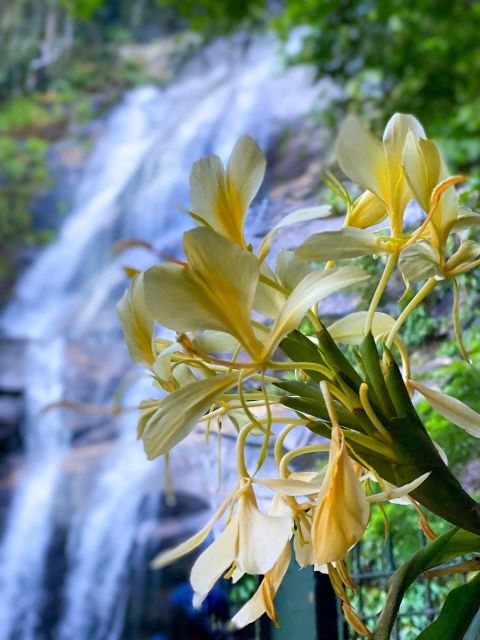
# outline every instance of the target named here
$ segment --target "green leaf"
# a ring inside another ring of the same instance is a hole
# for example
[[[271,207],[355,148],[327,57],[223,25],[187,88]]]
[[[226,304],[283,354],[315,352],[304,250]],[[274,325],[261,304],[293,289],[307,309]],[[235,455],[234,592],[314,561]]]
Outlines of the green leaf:
[[[458,555],[462,555],[470,551],[480,550],[480,536],[471,533],[454,527],[421,549],[416,553],[393,574],[389,581],[389,588],[385,605],[382,611],[377,625],[372,635],[372,640],[389,640],[390,636],[401,602],[406,591],[419,575],[427,569],[443,563]],[[437,635],[435,640],[444,640],[444,635]],[[459,640],[458,636],[454,639]]]
[[[417,640],[459,640],[464,636],[480,607],[480,573],[477,576],[467,583],[453,590],[448,594],[440,614],[437,619],[417,636]]]
[[[280,342],[280,349],[294,362],[309,362],[326,366],[326,364],[317,346],[298,330],[292,332]],[[312,380],[318,383],[325,378],[320,372],[306,369],[306,372]]]

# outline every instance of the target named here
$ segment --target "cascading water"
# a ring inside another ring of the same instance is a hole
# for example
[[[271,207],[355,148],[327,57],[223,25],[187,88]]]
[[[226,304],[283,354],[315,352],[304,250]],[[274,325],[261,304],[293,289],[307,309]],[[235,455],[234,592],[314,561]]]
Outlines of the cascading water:
[[[282,124],[309,111],[318,97],[305,68],[280,74],[273,40],[265,39],[246,47],[223,42],[213,45],[188,66],[179,79],[165,89],[141,88],[128,93],[105,121],[103,134],[92,154],[74,199],[74,205],[54,244],[44,251],[21,280],[0,324],[6,337],[26,340],[26,417],[24,427],[26,448],[0,545],[0,640],[112,640],[137,637],[132,630],[124,637],[126,604],[135,561],[147,564],[147,525],[155,527],[163,472],[160,463],[147,462],[140,444],[135,441],[135,416],[80,416],[61,408],[39,415],[42,406],[61,399],[106,406],[129,367],[114,308],[126,284],[121,267],[126,256],[112,256],[109,249],[118,239],[142,237],[170,255],[179,252],[181,232],[190,222],[179,210],[188,203],[188,174],[192,161],[212,151],[226,157],[238,136],[248,131],[264,148]],[[210,464],[201,455],[193,465],[186,444],[175,460],[180,484],[191,493],[196,486],[200,497],[211,483]],[[122,401],[132,406],[151,392],[144,380],[131,384]],[[63,549],[64,558],[52,584],[52,557],[58,545]],[[135,248],[127,256],[136,267],[147,265],[145,253]]]

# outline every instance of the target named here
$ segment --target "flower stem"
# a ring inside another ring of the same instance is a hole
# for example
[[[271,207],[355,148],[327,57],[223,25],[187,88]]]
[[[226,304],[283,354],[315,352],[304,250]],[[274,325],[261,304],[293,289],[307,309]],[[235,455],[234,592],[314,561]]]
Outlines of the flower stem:
[[[398,253],[393,253],[388,258],[384,270],[373,297],[369,308],[366,320],[364,332],[366,336],[371,331],[375,312],[378,306],[385,289],[398,261]]]
[[[395,337],[408,317],[421,302],[425,299],[438,283],[439,281],[434,278],[430,278],[417,293],[414,297],[401,313],[397,319],[389,334],[385,344],[388,349],[390,349]]]

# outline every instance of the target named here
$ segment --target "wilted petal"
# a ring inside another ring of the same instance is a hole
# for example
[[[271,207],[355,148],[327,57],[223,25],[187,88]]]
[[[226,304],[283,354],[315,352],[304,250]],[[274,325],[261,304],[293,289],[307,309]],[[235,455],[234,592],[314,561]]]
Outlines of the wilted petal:
[[[369,507],[364,493],[346,449],[344,436],[339,428],[335,428],[332,433],[332,437],[327,472],[323,486],[320,492],[312,523],[312,541],[316,563],[320,564],[343,560],[350,548],[360,540],[363,536],[369,521]]]
[[[346,259],[358,257],[365,255],[372,255],[382,253],[386,251],[388,247],[381,239],[371,232],[354,227],[345,227],[336,231],[327,231],[318,233],[311,236],[300,245],[296,250],[296,255],[302,259],[317,262],[322,262],[332,260]]]
[[[409,385],[423,395],[437,412],[449,421],[464,429],[466,432],[475,437],[480,438],[480,414],[475,411],[459,400],[439,391],[434,390],[417,381],[409,380]]]
[[[125,340],[129,350],[130,356],[134,362],[147,366],[151,366],[155,359],[153,331],[154,327],[154,321],[147,308],[144,289],[143,274],[140,273],[133,278],[129,289],[125,293],[117,306],[117,310],[121,323]]]
[[[355,267],[344,267],[325,271],[315,271],[307,275],[293,291],[277,318],[272,328],[264,354],[265,358],[273,351],[280,340],[299,325],[309,308],[319,301],[344,288],[362,281],[369,277],[362,269]]]
[[[264,574],[271,569],[281,553],[285,545],[292,535],[293,520],[291,515],[281,516],[272,516],[259,511],[253,491],[250,487],[240,497],[238,503],[238,520],[239,526],[238,555],[237,559],[239,567],[247,573],[252,574]]]
[[[266,612],[272,621],[279,623],[273,601],[275,596],[289,566],[291,556],[290,543],[288,542],[285,546],[280,556],[270,571],[266,574],[259,587],[253,596],[237,613],[232,620],[232,626],[237,629],[243,628],[258,619]]]
[[[195,426],[200,418],[206,413],[214,401],[218,399],[225,390],[235,385],[238,379],[237,372],[225,375],[219,375],[189,384],[175,391],[160,401],[159,407],[148,421],[143,432],[142,437],[148,458],[152,459],[167,453],[175,445],[186,437]]]
[[[194,564],[191,571],[190,580],[194,593],[194,605],[199,606],[217,581],[222,575],[231,565],[235,558],[238,535],[238,524],[237,519],[235,516],[229,523],[224,530],[215,540],[212,544],[203,551]]]
[[[328,327],[328,331],[331,336],[336,342],[348,344],[359,344],[363,339],[365,335],[365,326],[368,312],[363,311],[361,312],[355,312],[337,320]],[[372,323],[371,330],[374,337],[389,333],[395,323],[395,319],[389,315],[381,312],[375,312]]]

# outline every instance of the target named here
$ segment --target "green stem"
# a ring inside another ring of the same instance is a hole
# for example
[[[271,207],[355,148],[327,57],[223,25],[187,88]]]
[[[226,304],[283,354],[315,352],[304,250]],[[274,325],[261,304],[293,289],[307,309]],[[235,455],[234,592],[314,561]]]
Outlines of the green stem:
[[[398,254],[394,253],[389,256],[386,263],[383,273],[373,297],[367,314],[364,331],[366,336],[371,331],[375,312],[377,308],[398,260]]]
[[[395,338],[395,337],[408,317],[414,310],[429,294],[435,287],[439,281],[434,278],[430,278],[417,293],[407,306],[405,308],[399,316],[391,330],[385,344],[389,350]]]

